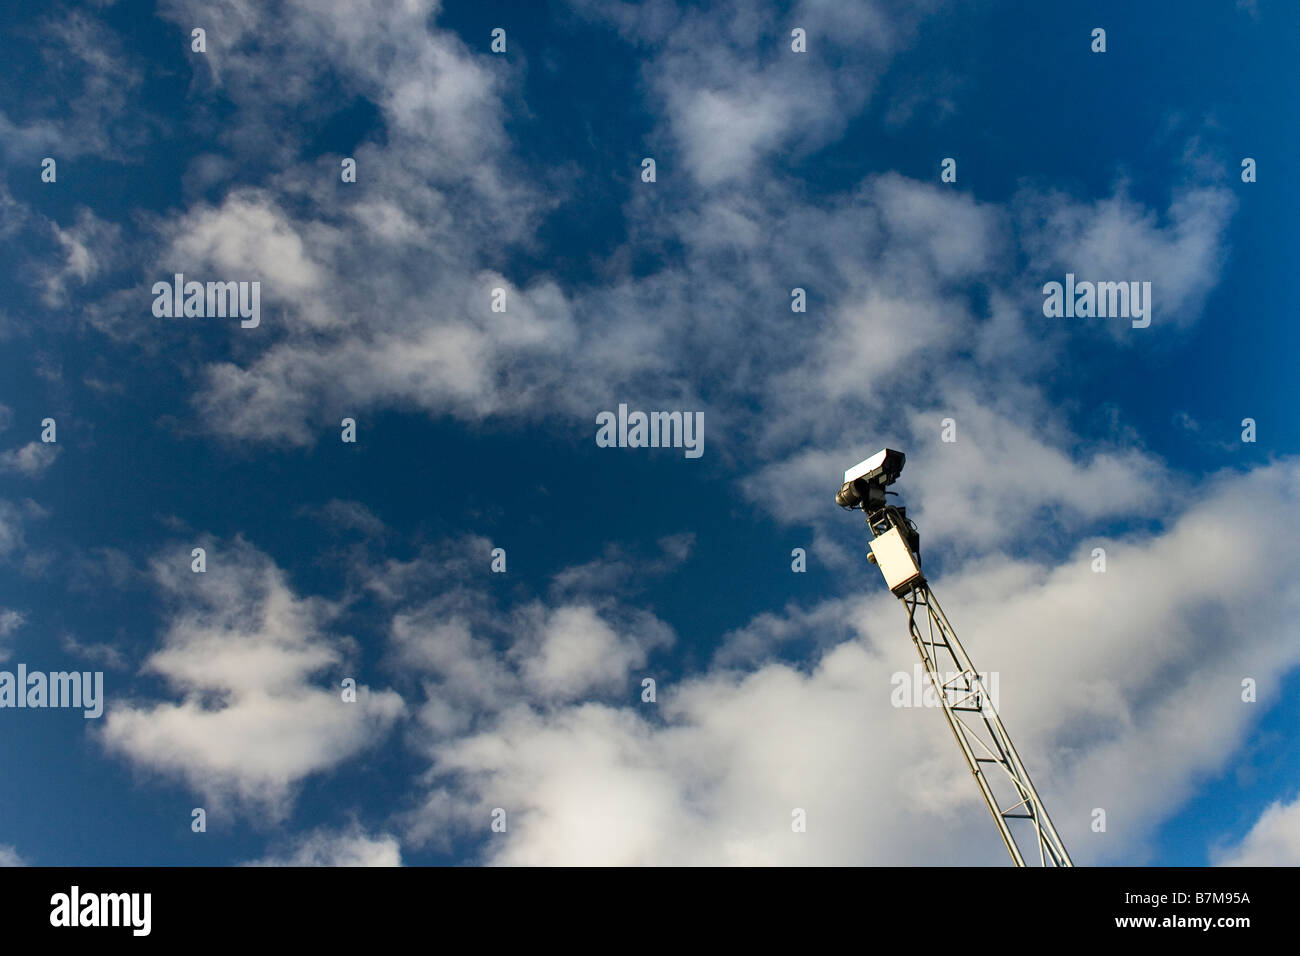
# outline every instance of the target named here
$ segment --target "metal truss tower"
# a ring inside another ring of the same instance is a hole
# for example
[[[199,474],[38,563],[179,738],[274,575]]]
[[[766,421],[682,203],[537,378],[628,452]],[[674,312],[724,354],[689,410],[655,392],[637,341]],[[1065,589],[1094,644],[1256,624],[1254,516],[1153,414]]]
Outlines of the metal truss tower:
[[[931,591],[919,563],[919,534],[903,509],[886,503],[884,488],[901,473],[904,455],[887,449],[848,471],[836,502],[845,507],[862,507],[871,535],[869,562],[880,568],[889,587],[906,608],[911,636],[932,688],[1015,865],[1073,866],[1070,858],[991,699],[985,684]]]

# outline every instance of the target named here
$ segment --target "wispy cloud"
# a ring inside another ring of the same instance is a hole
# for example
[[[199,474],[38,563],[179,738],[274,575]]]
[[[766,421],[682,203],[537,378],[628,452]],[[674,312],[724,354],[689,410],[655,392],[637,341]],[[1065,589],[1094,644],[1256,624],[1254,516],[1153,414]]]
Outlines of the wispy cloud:
[[[34,441],[15,449],[0,452],[0,473],[15,473],[30,477],[39,475],[52,464],[57,457],[60,450],[56,444]]]
[[[277,854],[244,864],[250,866],[330,867],[393,867],[402,865],[400,847],[397,838],[389,834],[368,834],[358,826],[337,831],[318,830],[299,835],[289,841],[290,845]]]

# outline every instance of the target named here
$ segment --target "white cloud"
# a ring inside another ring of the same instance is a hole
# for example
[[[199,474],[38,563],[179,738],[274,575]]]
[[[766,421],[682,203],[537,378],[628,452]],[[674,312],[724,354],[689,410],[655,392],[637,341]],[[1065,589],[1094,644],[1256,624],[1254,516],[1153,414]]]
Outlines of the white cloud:
[[[610,24],[645,55],[645,105],[658,115],[664,187],[679,162],[693,181],[686,189],[645,189],[630,169],[625,217],[633,236],[601,265],[609,281],[570,289],[542,272],[523,281],[495,271],[511,249],[535,249],[542,216],[572,189],[519,165],[510,146],[506,98],[515,87],[502,62],[436,25],[437,3],[289,3],[275,15],[242,0],[208,4],[177,0],[164,5],[163,16],[186,28],[206,15],[221,20],[194,96],[222,96],[235,106],[228,151],[266,170],[257,183],[193,202],[181,215],[157,220],[147,275],[212,271],[224,278],[262,278],[267,315],[255,335],[230,335],[230,352],[195,375],[194,406],[207,429],[232,438],[312,444],[344,415],[393,407],[466,420],[546,421],[565,435],[619,397],[709,410],[715,450],[753,449],[767,465],[812,448],[842,446],[846,421],[868,433],[925,406],[953,368],[965,370],[979,400],[1047,365],[1075,329],[1034,316],[1058,231],[1081,268],[1136,264],[1157,283],[1159,300],[1188,317],[1216,279],[1232,196],[1216,187],[1185,187],[1163,211],[1117,196],[1095,202],[1027,191],[1011,209],[891,173],[813,203],[780,167],[830,142],[866,105],[876,78],[936,4],[802,2],[780,23],[737,2],[681,12],[675,5],[575,4],[583,15]],[[335,155],[305,161],[292,129],[328,109],[313,92],[326,82],[377,106],[385,134],[354,149],[365,188],[340,187]],[[631,252],[660,246],[684,249],[660,270],[633,279],[624,268]],[[231,169],[203,157],[200,179],[211,194]],[[806,286],[813,304],[805,316],[789,312],[790,288]],[[789,52],[792,23],[807,29],[811,53]],[[490,289],[507,289],[507,312],[489,312]],[[972,287],[991,301],[988,316],[972,303]],[[1012,266],[1023,252],[1033,260],[1027,273]]]
[[[0,867],[17,867],[29,865],[27,861],[21,857],[13,846],[7,845],[0,845]]]
[[[383,521],[362,502],[349,500],[333,499],[318,508],[304,508],[303,512],[316,517],[336,529],[356,531],[367,537],[383,538],[388,530]]]
[[[112,28],[83,12],[72,10],[42,20],[32,39],[43,58],[42,68],[25,74],[22,98],[11,98],[6,111],[0,111],[0,151],[24,163],[36,163],[48,155],[61,162],[85,155],[96,155],[123,162],[133,161],[147,142],[152,116],[140,107],[138,91],[144,77],[139,67],[129,59]]]
[[[426,700],[419,719],[438,736],[468,731],[480,715],[497,713],[514,700],[533,699],[557,703],[624,694],[640,684],[638,671],[654,651],[672,644],[673,631],[647,611],[619,606],[608,597],[569,595],[553,606],[534,600],[501,612],[482,595],[463,588],[454,588],[427,602],[395,613],[391,628],[393,664],[402,674],[420,676]]]
[[[161,648],[146,660],[145,671],[159,675],[181,700],[109,702],[103,730],[104,745],[142,767],[178,776],[216,802],[229,797],[277,817],[286,813],[296,784],[309,775],[331,769],[380,741],[405,710],[401,698],[392,691],[371,690],[358,678],[357,701],[346,704],[339,689],[342,678],[357,675],[349,641],[325,633],[333,610],[321,600],[296,597],[279,570],[262,553],[242,542],[208,542],[208,570],[202,574],[191,573],[187,551],[160,557],[153,566],[159,586],[174,608]]]
[[[695,543],[695,534],[687,532],[663,536],[656,542],[660,553],[654,557],[648,557],[630,552],[616,543],[607,544],[601,556],[595,560],[563,569],[553,576],[550,589],[553,596],[562,597],[569,595],[629,595],[641,589],[649,581],[675,571],[689,558]]]
[[[0,473],[17,473],[29,477],[38,475],[51,465],[59,453],[59,448],[53,443],[34,441],[23,446],[0,453]]]
[[[987,548],[1013,541],[1028,542],[1060,527],[1073,531],[1096,519],[1127,517],[1154,518],[1177,502],[1181,484],[1154,455],[1121,440],[1080,447],[1069,428],[1049,417],[1008,403],[1008,407],[997,407],[972,394],[944,390],[948,403],[925,411],[915,410],[908,415],[911,436],[904,446],[911,450],[905,472],[908,498],[922,505],[914,511],[930,534],[950,547],[980,543]],[[942,420],[950,417],[956,422],[957,440],[950,443],[941,441]]]
[[[350,829],[338,831],[318,830],[295,837],[288,848],[278,854],[245,864],[251,866],[329,867],[396,867],[402,865],[400,845],[396,837],[386,833],[371,835],[354,826]]]
[[[1040,284],[1066,270],[1154,282],[1158,313],[1150,333],[1190,323],[1219,275],[1234,199],[1220,187],[1184,186],[1163,211],[1117,194],[1096,200],[1026,190],[1007,208],[890,173],[814,204],[776,169],[829,143],[867,102],[876,76],[916,23],[877,4],[802,3],[792,13],[817,55],[790,55],[786,26],[739,3],[680,14],[672,4],[585,6],[633,42],[657,47],[646,69],[647,104],[659,104],[660,184],[681,172],[685,189],[640,189],[631,169],[626,217],[636,237],[604,263],[613,279],[592,288],[566,288],[543,273],[520,285],[495,270],[513,243],[528,243],[553,196],[512,163],[500,68],[431,23],[436,3],[290,3],[274,16],[251,2],[167,3],[165,14],[188,30],[199,13],[223,23],[195,86],[216,85],[237,112],[224,141],[232,158],[256,158],[263,179],[156,223],[151,278],[177,271],[262,280],[269,311],[256,338],[233,335],[230,355],[196,376],[195,406],[208,429],[228,437],[311,443],[345,415],[388,406],[462,418],[586,423],[616,395],[710,409],[711,448],[753,450],[746,490],[781,519],[814,525],[819,556],[844,562],[861,527],[829,507],[843,467],[886,443],[906,448],[921,528],[953,557],[974,559],[944,575],[941,591],[981,662],[1001,667],[1008,718],[1080,859],[1105,859],[1133,845],[1244,732],[1247,718],[1215,676],[1242,669],[1268,677],[1295,663],[1294,648],[1262,641],[1296,597],[1279,570],[1296,564],[1277,517],[1294,514],[1295,468],[1277,465],[1240,480],[1250,496],[1214,488],[1204,505],[1131,435],[1083,443],[1031,383],[1074,336],[1096,333],[1042,318]],[[727,636],[712,668],[661,690],[658,705],[635,705],[638,673],[673,636],[658,619],[590,592],[625,583],[624,567],[570,569],[543,600],[500,611],[483,593],[453,584],[456,561],[392,559],[365,570],[361,587],[391,611],[389,664],[423,696],[409,734],[432,764],[410,833],[428,840],[446,820],[485,823],[492,806],[510,809],[510,836],[484,845],[493,862],[974,862],[995,858],[997,842],[939,719],[888,706],[888,676],[912,663],[892,598],[840,599],[763,616]],[[177,559],[156,572],[173,609],[162,648],[146,662],[180,700],[110,703],[104,742],[139,765],[178,776],[196,788],[284,812],[298,783],[374,745],[405,711],[391,690],[343,706],[333,686],[352,648],[327,630],[336,607],[297,596],[265,556],[239,545],[201,577]],[[315,119],[332,106],[313,94],[325,78],[379,106],[386,138],[355,149],[365,189],[337,191],[337,156],[302,163],[288,119]],[[1107,541],[1113,573],[1095,577],[1069,545],[1116,517],[1165,521],[1161,535]],[[98,248],[67,230],[51,296],[102,272]],[[681,248],[672,266],[635,279],[622,268],[631,249]],[[203,159],[192,169],[191,187],[215,190],[244,163]],[[1113,819],[1108,842],[1091,840],[1083,821],[1095,805],[1139,808]],[[1217,546],[1239,560],[1218,567],[1201,557],[1199,530],[1227,515]],[[804,670],[773,659],[797,639],[820,650]],[[1213,697],[1188,735],[1182,701],[1210,685]],[[336,838],[326,833],[287,858],[334,858]],[[0,505],[0,556],[21,546],[21,534]],[[386,838],[361,837],[355,856],[387,854]],[[810,313],[790,313],[790,288],[808,287]],[[1190,644],[1202,651],[1191,671],[1166,649]],[[958,420],[958,444],[937,442],[943,416]],[[809,811],[809,833],[789,832],[793,807]],[[1011,559],[1037,543],[1052,557],[1036,563]],[[508,312],[489,313],[489,292],[506,288]],[[1248,600],[1262,588],[1279,597],[1265,609]]]
[[[26,623],[24,615],[17,611],[12,609],[0,607],[0,661],[7,660],[11,655],[11,651],[5,644],[10,635]]]
[[[173,225],[171,245],[161,259],[173,267],[159,273],[157,279],[170,282],[173,272],[188,273],[187,279],[231,281],[261,281],[263,308],[275,306],[280,310],[276,321],[284,322],[284,315],[309,327],[334,324],[337,320],[322,292],[328,292],[320,264],[311,259],[304,238],[271,198],[255,190],[238,190],[227,195],[220,207],[197,206]],[[327,233],[324,224],[315,225],[313,233]]]
[[[119,225],[100,219],[84,207],[78,213],[76,222],[65,229],[50,219],[46,222],[63,261],[52,261],[38,270],[43,304],[52,309],[65,308],[69,302],[68,288],[72,284],[83,286],[96,277],[108,271],[121,255],[122,230]]]
[[[1026,249],[1031,254],[1030,270],[1039,272],[1041,283],[1063,280],[1066,271],[1074,272],[1078,281],[1150,281],[1152,285],[1152,329],[1187,327],[1197,320],[1206,293],[1217,283],[1225,253],[1223,234],[1237,203],[1232,193],[1222,186],[1184,186],[1176,191],[1162,222],[1155,212],[1128,197],[1121,186],[1113,196],[1088,203],[1057,195],[1023,197],[1022,217]],[[1109,327],[1126,343],[1139,341],[1131,332],[1113,323]]]
[[[1300,866],[1300,798],[1289,803],[1275,801],[1268,806],[1239,844],[1221,850],[1214,854],[1214,864],[1222,866]]]
[[[409,827],[416,841],[454,824],[486,828],[493,807],[507,809],[510,829],[483,842],[488,861],[499,863],[750,863],[891,864],[996,862],[1003,850],[938,711],[892,708],[890,677],[915,663],[902,609],[881,587],[868,597],[833,600],[790,619],[767,614],[730,639],[716,666],[678,684],[660,682],[657,704],[578,701],[561,707],[539,694],[506,699],[494,719],[480,714],[472,731],[430,729],[429,797]],[[1139,861],[1154,827],[1193,793],[1196,781],[1217,772],[1252,727],[1258,711],[1240,702],[1240,677],[1255,676],[1264,702],[1281,693],[1281,676],[1300,663],[1300,643],[1276,640],[1300,608],[1300,591],[1288,571],[1300,562],[1300,465],[1290,462],[1220,479],[1155,534],[1087,540],[1065,560],[1044,566],[990,552],[934,582],[946,610],[980,667],[999,671],[1001,710],[1076,862]],[[774,660],[783,641],[808,638],[826,649],[805,670]],[[1094,543],[1108,548],[1108,572],[1093,573],[1089,549]],[[1096,835],[1089,827],[1093,807],[1109,809],[1108,832]],[[808,833],[790,832],[794,808],[808,812]],[[1206,558],[1205,528],[1214,527],[1214,555]]]
[[[799,115],[804,100],[796,92],[777,87],[764,90],[694,90],[673,92],[669,106],[674,110],[677,135],[685,150],[687,165],[702,184],[709,186],[750,173],[761,158],[782,142],[789,133],[791,117]]]
[[[923,15],[939,4],[917,3],[889,8],[867,0],[831,4],[820,0],[805,0],[784,16],[774,17],[745,3],[721,3],[685,10],[660,2],[645,9],[587,1],[573,4],[585,15],[614,23],[627,41],[647,49],[643,78],[663,104],[662,131],[655,138],[678,146],[685,168],[700,186],[711,188],[747,180],[771,159],[797,160],[831,141],[870,98],[877,80]],[[795,24],[807,31],[807,54],[792,53],[790,30]]]
[[[510,653],[520,662],[524,684],[538,697],[559,700],[580,699],[596,692],[608,692],[637,683],[629,677],[633,669],[643,667],[650,650],[672,643],[672,632],[648,614],[636,615],[625,633],[620,633],[591,606],[580,604],[545,610],[535,607],[525,612],[532,620]]]
[[[1103,519],[1155,519],[1179,503],[1187,481],[1171,473],[1161,461],[1136,443],[1123,439],[1082,444],[1069,427],[1021,389],[995,399],[957,385],[937,389],[926,408],[896,408],[892,422],[857,430],[874,438],[871,446],[813,447],[766,466],[741,491],[757,505],[784,522],[812,526],[817,532],[816,553],[829,564],[857,566],[861,555],[846,543],[863,528],[860,513],[849,517],[832,505],[846,468],[882,447],[906,449],[907,461],[899,487],[910,514],[922,528],[922,555],[935,540],[944,553],[983,553],[1009,546],[1049,553],[1092,523]],[[956,442],[942,441],[943,421],[951,417],[956,425]]]
[[[0,559],[5,559],[24,546],[23,515],[19,507],[10,502],[0,499]]]
[[[61,647],[68,653],[85,659],[100,666],[113,670],[122,670],[128,667],[126,657],[120,649],[113,644],[102,642],[95,643],[78,641],[72,634],[65,634],[61,640]]]
[[[643,194],[631,200],[627,213],[664,241],[681,242],[690,253],[683,263],[645,277],[567,291],[545,276],[522,288],[474,262],[494,239],[473,230],[400,239],[368,259],[361,275],[341,222],[276,215],[277,227],[311,238],[317,281],[308,288],[287,284],[302,301],[336,304],[287,311],[266,329],[272,343],[253,358],[211,364],[196,402],[207,425],[221,434],[310,443],[342,414],[379,406],[413,408],[463,419],[585,421],[618,397],[708,409],[718,450],[741,447],[748,436],[767,464],[821,441],[842,442],[846,421],[865,434],[892,428],[959,381],[978,403],[989,404],[999,393],[1019,391],[1033,404],[1043,399],[1024,383],[1059,357],[1074,336],[1160,334],[1160,328],[1127,331],[1108,319],[1065,324],[1041,316],[1041,285],[1060,246],[1050,242],[1059,219],[1074,270],[1135,268],[1183,325],[1193,320],[1206,291],[1216,282],[1232,197],[1214,188],[1189,191],[1171,202],[1163,229],[1154,211],[1118,196],[1098,203],[1026,196],[1016,208],[1047,208],[1048,226],[1016,227],[1014,212],[893,174],[867,178],[855,192],[810,208],[780,180],[769,184],[765,201],[727,194],[662,210]],[[426,280],[409,268],[408,257],[428,244],[448,261]],[[368,321],[319,332],[331,316],[364,313]],[[790,313],[790,289],[808,290],[810,313]],[[507,313],[489,313],[490,289],[507,290]],[[990,308],[982,315],[971,299],[971,287],[985,290]],[[1100,254],[1113,243],[1133,253],[1113,262]],[[1011,265],[1022,251],[1033,260],[1026,271]],[[228,198],[220,217],[234,216],[236,199]]]

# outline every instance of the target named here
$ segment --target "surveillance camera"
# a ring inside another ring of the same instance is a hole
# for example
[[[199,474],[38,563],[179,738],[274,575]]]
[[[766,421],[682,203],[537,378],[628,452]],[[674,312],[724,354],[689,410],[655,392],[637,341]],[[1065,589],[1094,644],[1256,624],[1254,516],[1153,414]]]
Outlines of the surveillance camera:
[[[849,469],[845,472],[844,479],[845,484],[861,479],[868,481],[880,480],[881,485],[891,484],[898,478],[905,463],[905,453],[886,448]]]
[[[856,508],[866,500],[868,511],[884,505],[884,488],[899,477],[905,461],[905,454],[886,448],[849,469],[844,473],[844,482],[835,499],[841,507]]]

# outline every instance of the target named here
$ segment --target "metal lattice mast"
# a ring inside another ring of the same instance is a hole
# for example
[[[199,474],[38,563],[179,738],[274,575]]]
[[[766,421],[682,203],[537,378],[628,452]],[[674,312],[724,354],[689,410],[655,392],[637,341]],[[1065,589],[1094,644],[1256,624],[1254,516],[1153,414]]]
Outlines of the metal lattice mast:
[[[910,634],[941,708],[1016,866],[1027,866],[1026,853],[1041,866],[1073,866],[1070,858],[981,678],[934,596],[919,566],[919,534],[903,509],[886,504],[884,487],[898,477],[905,456],[887,450],[848,471],[837,502],[846,507],[861,506],[872,534],[869,562],[880,567],[890,588],[907,609]]]

